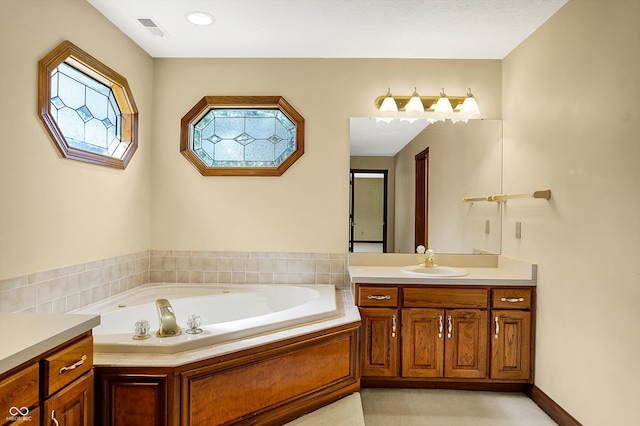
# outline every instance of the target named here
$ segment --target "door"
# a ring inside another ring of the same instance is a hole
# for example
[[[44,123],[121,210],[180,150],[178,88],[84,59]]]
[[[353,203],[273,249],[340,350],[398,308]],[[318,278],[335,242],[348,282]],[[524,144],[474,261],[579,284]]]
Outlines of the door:
[[[382,253],[387,252],[387,226],[388,170],[368,170],[352,169],[350,173],[350,223],[349,252],[377,252]]]
[[[427,148],[415,156],[415,230],[414,247],[422,245],[428,248],[428,190],[429,186],[428,182],[429,176],[428,170],[429,166],[429,148]]]
[[[442,377],[444,369],[444,311],[436,309],[418,308],[404,309],[402,311],[402,377]]]
[[[48,399],[43,402],[43,409],[44,425],[69,426],[87,426],[93,424],[93,410],[94,374],[92,369],[90,372],[77,379]]]
[[[472,309],[455,309],[445,311],[446,318],[445,367],[445,377],[460,378],[487,378],[487,329],[487,311]]]
[[[513,310],[492,310],[493,325],[493,331],[491,341],[491,378],[500,379],[526,379],[530,378],[531,338],[531,313],[527,311]]]
[[[362,322],[362,331],[363,335],[362,342],[363,365],[362,376],[388,377],[395,377],[398,373],[398,341],[399,337],[398,310],[387,308],[361,308],[360,311]]]

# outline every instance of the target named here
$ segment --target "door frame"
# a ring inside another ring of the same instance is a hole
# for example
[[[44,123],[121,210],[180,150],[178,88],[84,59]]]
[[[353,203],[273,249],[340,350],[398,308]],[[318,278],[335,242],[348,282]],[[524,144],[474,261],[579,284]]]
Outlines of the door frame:
[[[349,181],[350,189],[349,220],[349,253],[353,252],[354,238],[354,217],[355,195],[355,174],[383,174],[383,232],[382,247],[383,253],[387,253],[388,237],[387,233],[388,213],[388,170],[384,169],[380,170],[376,169],[350,169],[350,177]]]
[[[429,175],[428,171],[429,167],[429,146],[426,149],[415,155],[415,226],[414,247],[422,245],[428,249],[428,207]]]

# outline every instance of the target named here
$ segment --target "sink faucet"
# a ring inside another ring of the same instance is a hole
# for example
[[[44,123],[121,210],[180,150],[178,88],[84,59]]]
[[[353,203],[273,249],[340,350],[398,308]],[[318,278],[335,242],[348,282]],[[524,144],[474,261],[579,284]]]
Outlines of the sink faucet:
[[[182,333],[181,328],[177,324],[175,315],[171,305],[167,299],[156,299],[156,306],[158,310],[159,322],[159,329],[156,334],[157,337],[164,337],[177,336]]]
[[[425,249],[424,245],[420,245],[416,248],[416,252],[420,254],[425,254],[425,261],[418,266],[420,266],[430,268],[438,266],[434,263],[435,258],[434,257],[434,253],[432,249]]]

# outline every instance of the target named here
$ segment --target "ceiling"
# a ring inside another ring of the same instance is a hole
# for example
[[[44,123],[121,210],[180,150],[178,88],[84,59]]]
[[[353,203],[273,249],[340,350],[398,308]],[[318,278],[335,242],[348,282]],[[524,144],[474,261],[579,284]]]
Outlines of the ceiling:
[[[86,0],[151,56],[158,58],[423,58],[436,59],[502,59],[569,0]],[[376,119],[362,118],[351,120],[351,155],[393,156],[429,124],[424,120],[410,122],[398,120],[376,123]],[[186,14],[192,11],[204,12],[215,18],[212,25],[201,27],[187,21]],[[156,28],[145,27],[138,19],[150,19]]]
[[[560,8],[568,0],[86,0],[153,57],[250,58],[403,58],[502,59]],[[202,11],[214,17],[215,21],[211,26],[201,27],[189,23],[184,16],[191,11]],[[163,35],[155,35],[139,22],[140,18],[151,19]]]

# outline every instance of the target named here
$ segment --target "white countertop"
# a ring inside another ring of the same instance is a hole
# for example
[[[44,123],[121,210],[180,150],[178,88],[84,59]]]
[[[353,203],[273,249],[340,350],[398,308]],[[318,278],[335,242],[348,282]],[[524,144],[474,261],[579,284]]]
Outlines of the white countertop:
[[[0,313],[0,370],[0,374],[4,373],[19,365],[32,359],[90,330],[100,324],[100,315],[52,314],[18,313]]]
[[[458,277],[448,277],[444,276],[434,277],[427,277],[408,273],[403,271],[401,266],[395,265],[349,265],[349,272],[352,283],[373,284],[405,284],[460,285],[525,286],[535,286],[537,281],[537,265],[498,255],[495,262],[487,262],[485,266],[476,262],[470,266],[457,262],[452,255],[447,260],[454,264],[445,265],[465,269],[469,275]]]

